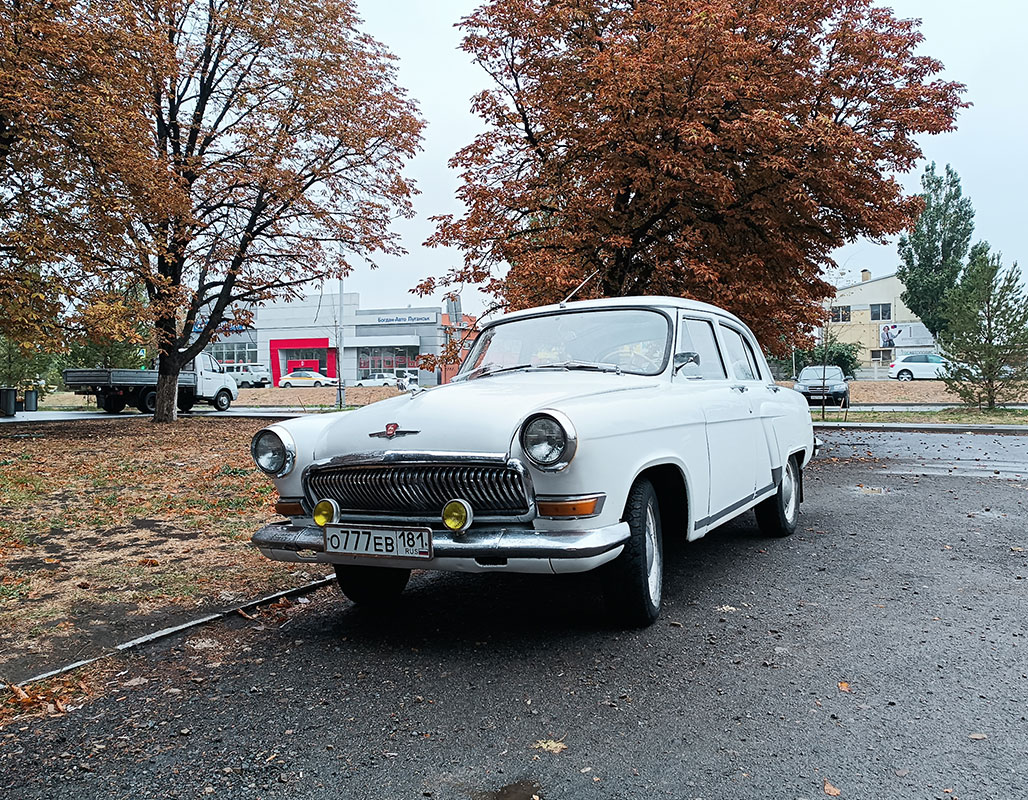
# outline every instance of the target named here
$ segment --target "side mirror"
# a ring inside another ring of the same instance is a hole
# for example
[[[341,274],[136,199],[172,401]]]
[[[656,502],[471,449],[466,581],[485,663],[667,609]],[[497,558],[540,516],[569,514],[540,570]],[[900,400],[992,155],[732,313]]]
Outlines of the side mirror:
[[[855,380],[854,376],[850,375],[846,375],[844,378],[845,381],[848,382]]]
[[[674,356],[674,371],[676,373],[684,367],[690,364],[699,366],[700,362],[700,357],[699,353],[691,351],[676,353]]]

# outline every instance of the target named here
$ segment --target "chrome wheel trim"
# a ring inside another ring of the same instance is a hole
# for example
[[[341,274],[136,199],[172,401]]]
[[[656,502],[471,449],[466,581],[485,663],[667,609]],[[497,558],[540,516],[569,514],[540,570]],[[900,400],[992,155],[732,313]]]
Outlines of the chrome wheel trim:
[[[796,519],[798,507],[798,495],[796,488],[795,462],[790,459],[784,472],[781,489],[782,493],[782,498],[783,512],[786,520],[791,523]]]
[[[644,534],[648,592],[651,603],[655,606],[660,606],[662,586],[662,557],[657,544],[656,522],[652,503],[648,503],[646,511]]]

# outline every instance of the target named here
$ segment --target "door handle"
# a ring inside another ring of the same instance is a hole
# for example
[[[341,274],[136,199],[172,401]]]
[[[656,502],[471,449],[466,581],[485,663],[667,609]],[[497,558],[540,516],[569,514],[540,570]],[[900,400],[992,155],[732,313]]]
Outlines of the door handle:
[[[779,392],[781,388],[779,385],[775,384],[770,384],[766,386],[770,391],[775,392]]]
[[[749,388],[743,385],[735,385],[731,387],[731,388],[742,393],[746,392]]]

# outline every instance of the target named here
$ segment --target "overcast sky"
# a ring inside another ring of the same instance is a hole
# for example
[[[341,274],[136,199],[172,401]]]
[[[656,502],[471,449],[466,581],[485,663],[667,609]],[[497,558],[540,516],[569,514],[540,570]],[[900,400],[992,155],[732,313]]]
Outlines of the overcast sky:
[[[1028,268],[1028,226],[1024,222],[1028,159],[1028,82],[1023,61],[1025,32],[1028,27],[1028,5],[1021,0],[894,0],[880,4],[892,7],[900,17],[920,17],[925,40],[921,50],[945,63],[944,78],[967,84],[966,99],[975,104],[961,113],[956,132],[920,138],[926,159],[953,166],[961,176],[963,188],[977,209],[975,239],[985,239],[1010,262],[1015,261]],[[480,131],[479,121],[469,113],[469,97],[490,85],[486,77],[458,47],[461,36],[453,25],[478,5],[474,0],[357,0],[366,29],[399,57],[399,80],[418,102],[427,123],[423,151],[409,169],[422,193],[415,199],[416,219],[396,222],[409,255],[381,260],[377,271],[359,267],[345,283],[345,290],[361,292],[361,306],[366,308],[432,304],[408,293],[421,277],[442,274],[461,258],[459,252],[421,246],[434,228],[428,217],[436,214],[461,212],[454,195],[458,184],[457,175],[446,166],[450,157]],[[861,268],[869,268],[875,277],[893,272],[898,264],[894,239],[883,246],[862,240],[841,248],[835,256],[847,279],[858,279]],[[465,310],[474,313],[485,304],[480,294],[465,291],[462,296]],[[918,191],[923,164],[900,180],[909,191]]]

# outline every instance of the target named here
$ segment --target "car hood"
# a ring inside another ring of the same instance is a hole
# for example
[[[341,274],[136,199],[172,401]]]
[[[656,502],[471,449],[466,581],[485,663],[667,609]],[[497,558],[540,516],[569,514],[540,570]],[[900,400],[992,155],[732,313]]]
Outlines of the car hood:
[[[490,453],[507,453],[518,427],[527,415],[544,408],[558,408],[572,416],[576,403],[608,399],[614,395],[651,390],[659,386],[660,378],[620,374],[546,371],[505,373],[447,385],[388,399],[338,416],[324,430],[315,447],[314,458],[318,460],[343,454],[385,450]],[[371,435],[387,433],[387,426],[397,426],[394,437]]]

